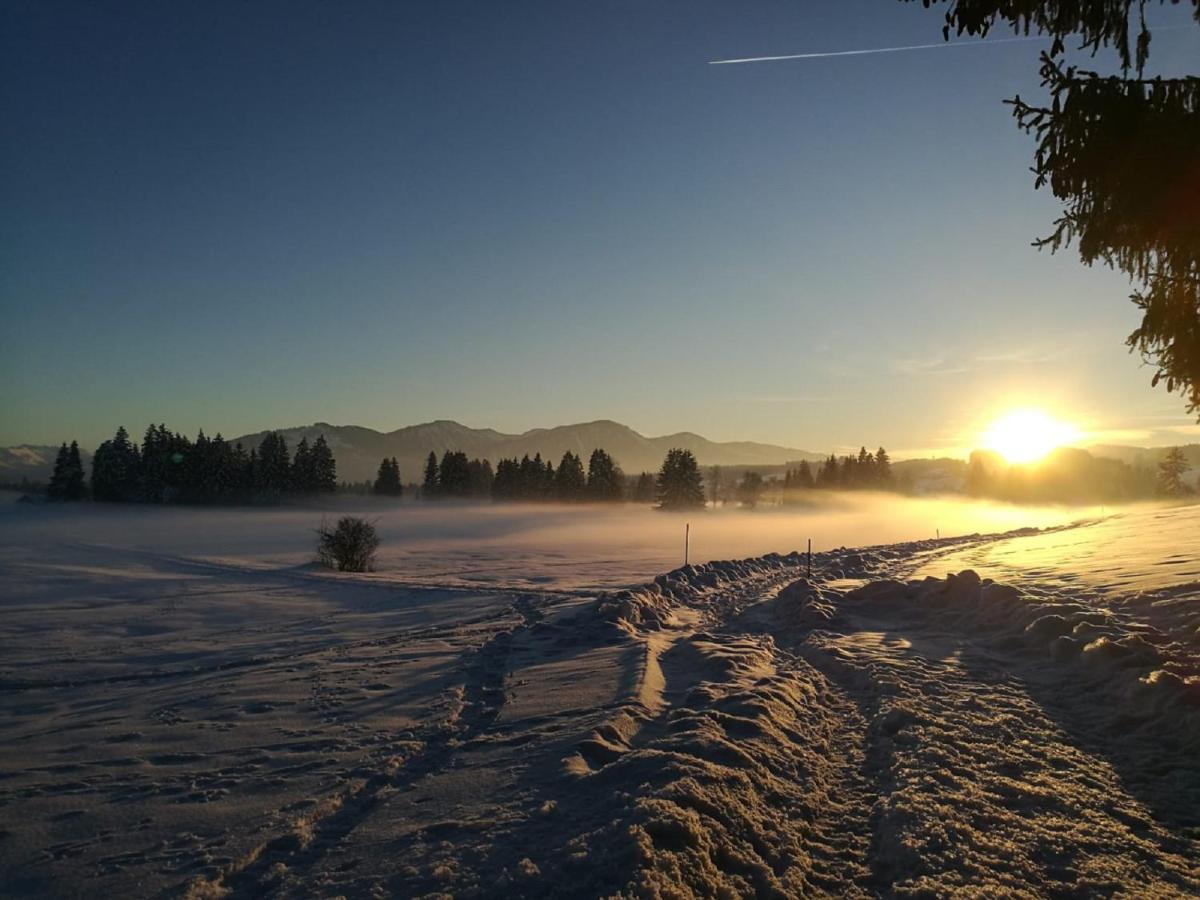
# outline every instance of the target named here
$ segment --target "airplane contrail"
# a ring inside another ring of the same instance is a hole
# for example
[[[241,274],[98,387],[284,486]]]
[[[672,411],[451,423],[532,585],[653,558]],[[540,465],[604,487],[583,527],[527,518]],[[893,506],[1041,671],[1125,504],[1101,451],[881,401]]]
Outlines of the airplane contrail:
[[[721,65],[811,59],[878,54],[974,45],[1019,42],[1042,41],[1049,40],[1044,36],[1021,36],[1005,38],[995,38],[984,40],[960,41],[952,43],[938,43],[893,47],[860,49],[837,51],[804,53],[798,54],[714,60],[708,62],[709,65]]]

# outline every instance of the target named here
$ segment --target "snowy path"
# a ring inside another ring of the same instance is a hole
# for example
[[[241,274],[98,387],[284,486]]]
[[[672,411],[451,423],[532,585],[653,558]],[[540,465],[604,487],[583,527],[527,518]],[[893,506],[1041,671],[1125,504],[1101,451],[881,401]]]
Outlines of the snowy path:
[[[1035,535],[931,541],[818,555],[811,579],[799,557],[771,557],[678,570],[644,587],[602,595],[517,591],[423,590],[131,552],[123,558],[85,546],[3,560],[7,594],[0,629],[0,884],[13,896],[369,897],[452,896],[1041,896],[1070,895],[1195,896],[1200,889],[1200,701],[1195,654],[1200,639],[1195,554],[1200,509],[1149,512]],[[970,568],[1001,583],[940,575]]]

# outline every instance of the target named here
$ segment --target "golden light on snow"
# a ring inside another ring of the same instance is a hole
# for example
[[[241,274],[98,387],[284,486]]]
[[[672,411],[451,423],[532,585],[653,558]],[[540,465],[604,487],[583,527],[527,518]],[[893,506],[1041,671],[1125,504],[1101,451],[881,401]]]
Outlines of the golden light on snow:
[[[983,447],[996,451],[1011,463],[1028,463],[1040,459],[1054,449],[1079,439],[1081,432],[1074,425],[1055,419],[1038,409],[1021,409],[1012,411],[997,419],[988,427],[983,436]]]

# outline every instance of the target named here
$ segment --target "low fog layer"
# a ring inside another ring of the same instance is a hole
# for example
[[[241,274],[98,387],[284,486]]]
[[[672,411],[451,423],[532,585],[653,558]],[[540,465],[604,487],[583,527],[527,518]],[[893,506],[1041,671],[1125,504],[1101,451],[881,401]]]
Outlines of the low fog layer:
[[[825,496],[820,504],[785,510],[718,509],[682,515],[629,506],[534,506],[395,503],[368,499],[342,500],[324,506],[232,509],[117,507],[90,505],[74,508],[5,504],[0,513],[0,542],[7,544],[81,542],[271,568],[303,566],[312,562],[315,526],[344,514],[363,515],[375,521],[382,539],[376,577],[423,583],[569,588],[620,585],[643,581],[683,562],[685,524],[690,524],[690,561],[696,563],[805,549],[811,537],[814,551],[977,533],[1000,532],[1023,527],[1049,527],[1099,515],[1100,507],[1032,507],[963,499],[919,499],[856,493]]]

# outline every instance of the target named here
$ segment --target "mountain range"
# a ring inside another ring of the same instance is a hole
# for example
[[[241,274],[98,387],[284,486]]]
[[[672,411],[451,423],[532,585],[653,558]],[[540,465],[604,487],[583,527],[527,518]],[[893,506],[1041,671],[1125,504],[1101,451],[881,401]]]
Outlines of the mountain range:
[[[658,470],[667,451],[675,447],[693,451],[701,465],[746,466],[774,466],[804,459],[816,461],[824,455],[804,450],[754,442],[714,442],[689,431],[649,438],[622,424],[608,420],[529,430],[520,434],[509,434],[490,429],[474,429],[453,421],[441,420],[384,432],[353,425],[340,426],[323,423],[278,429],[292,449],[304,437],[311,443],[322,434],[334,453],[340,480],[357,481],[375,478],[381,458],[396,456],[404,482],[420,481],[426,458],[431,451],[440,456],[447,450],[463,450],[469,457],[487,459],[495,465],[500,458],[539,454],[557,464],[568,449],[586,460],[594,448],[604,448],[627,473]],[[57,447],[24,445],[0,449],[0,482],[47,479],[52,469]],[[267,431],[231,438],[247,448],[257,446]],[[91,457],[83,452],[85,465]]]
[[[557,464],[567,450],[582,456],[585,466],[592,449],[605,448],[628,474],[657,470],[669,448],[691,449],[702,466],[775,467],[800,460],[821,461],[826,455],[807,450],[754,442],[714,442],[690,431],[655,437],[644,436],[625,425],[609,420],[530,430],[520,434],[509,434],[490,429],[474,429],[448,419],[382,432],[359,426],[323,423],[279,429],[292,449],[305,436],[310,443],[323,434],[336,458],[339,478],[350,482],[375,478],[381,458],[396,456],[404,482],[420,481],[425,459],[431,451],[440,456],[449,449],[496,463],[500,458],[539,454]],[[25,445],[0,449],[0,483],[46,480],[51,472],[57,450],[55,446]],[[897,472],[912,464],[915,482],[944,481],[946,490],[959,481],[966,463],[956,460],[915,460],[898,464]],[[1169,448],[1144,448],[1114,445],[1089,447],[1093,456],[1117,459],[1137,467],[1154,467]],[[1200,443],[1182,448],[1193,469],[1200,469]],[[259,445],[266,430],[231,439],[248,448]],[[85,465],[90,464],[90,452],[81,449]]]
[[[627,473],[658,470],[667,451],[675,447],[693,451],[701,465],[778,465],[802,459],[815,460],[823,456],[806,450],[752,442],[715,442],[688,431],[659,437],[647,437],[622,424],[608,420],[529,430],[520,434],[509,434],[490,429],[474,429],[453,421],[439,420],[384,433],[357,426],[334,426],[324,423],[280,430],[292,447],[304,436],[311,442],[323,433],[337,460],[339,478],[352,481],[375,477],[381,458],[396,456],[404,481],[419,481],[427,456],[432,451],[440,457],[446,450],[461,450],[472,458],[489,459],[494,466],[498,459],[539,454],[556,465],[567,450],[580,455],[586,467],[588,457],[595,448],[604,448]],[[237,437],[245,446],[256,446],[266,432]]]

